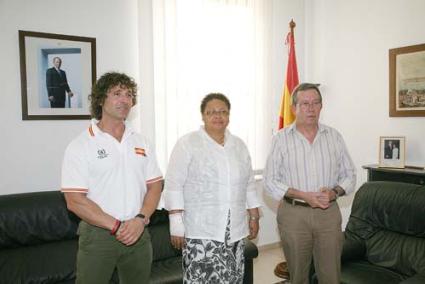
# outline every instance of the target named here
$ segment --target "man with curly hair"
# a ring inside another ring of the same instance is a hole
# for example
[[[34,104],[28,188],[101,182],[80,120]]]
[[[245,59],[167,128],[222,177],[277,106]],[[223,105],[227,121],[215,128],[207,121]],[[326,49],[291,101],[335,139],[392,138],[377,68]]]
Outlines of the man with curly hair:
[[[109,283],[115,269],[117,270],[120,283],[149,283],[152,257],[152,248],[149,234],[145,227],[159,202],[162,185],[162,175],[157,164],[155,152],[147,139],[133,130],[126,120],[131,109],[136,103],[137,86],[133,79],[122,73],[111,72],[103,75],[94,85],[90,97],[92,121],[90,126],[69,144],[65,152],[62,169],[62,180],[61,191],[64,193],[68,209],[80,217],[76,283]]]

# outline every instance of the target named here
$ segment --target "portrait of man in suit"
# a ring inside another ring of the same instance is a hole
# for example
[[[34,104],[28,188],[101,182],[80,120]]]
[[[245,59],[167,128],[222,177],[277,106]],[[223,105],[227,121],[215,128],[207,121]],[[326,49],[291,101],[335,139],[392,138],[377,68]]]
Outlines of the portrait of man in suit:
[[[48,99],[50,103],[51,108],[65,108],[66,94],[71,98],[73,94],[68,84],[68,83],[65,71],[60,69],[62,62],[61,57],[53,57],[53,67],[47,69],[46,74],[46,84],[48,96]]]

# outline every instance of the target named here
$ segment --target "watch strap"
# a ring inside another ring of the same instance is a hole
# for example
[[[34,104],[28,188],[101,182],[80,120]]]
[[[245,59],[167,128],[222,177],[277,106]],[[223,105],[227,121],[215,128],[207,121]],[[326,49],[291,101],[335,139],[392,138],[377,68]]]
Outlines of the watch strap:
[[[137,218],[135,217],[140,218],[141,218],[144,224],[144,225],[148,225],[150,220],[145,215],[141,213],[138,214],[134,217]]]
[[[335,192],[336,196],[335,194],[335,200],[337,200],[340,195],[340,194],[336,188],[334,188],[330,189],[334,192]]]

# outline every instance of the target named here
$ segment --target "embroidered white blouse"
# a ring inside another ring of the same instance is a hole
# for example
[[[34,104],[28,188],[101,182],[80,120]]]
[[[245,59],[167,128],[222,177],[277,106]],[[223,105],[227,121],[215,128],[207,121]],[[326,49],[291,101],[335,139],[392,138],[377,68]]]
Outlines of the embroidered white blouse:
[[[165,180],[164,197],[164,203],[167,210],[184,209],[185,238],[208,239],[224,242],[225,229],[227,224],[228,213],[230,209],[230,234],[231,242],[238,241],[248,235],[247,209],[260,207],[256,191],[250,155],[246,146],[242,140],[226,131],[224,147],[217,143],[207,134],[203,127],[198,131],[192,132],[179,139],[175,146],[171,155]]]

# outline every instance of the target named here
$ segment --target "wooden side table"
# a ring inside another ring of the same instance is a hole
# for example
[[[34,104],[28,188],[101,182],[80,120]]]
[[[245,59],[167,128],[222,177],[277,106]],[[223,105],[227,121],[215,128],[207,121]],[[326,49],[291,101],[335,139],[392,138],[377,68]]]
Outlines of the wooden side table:
[[[423,168],[411,167],[407,167],[403,169],[387,168],[380,168],[377,164],[367,165],[361,166],[368,171],[368,181],[390,181],[410,183],[421,185],[425,185],[425,171]]]

